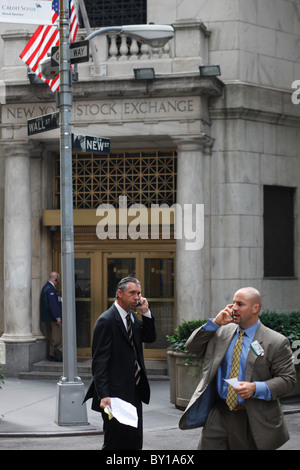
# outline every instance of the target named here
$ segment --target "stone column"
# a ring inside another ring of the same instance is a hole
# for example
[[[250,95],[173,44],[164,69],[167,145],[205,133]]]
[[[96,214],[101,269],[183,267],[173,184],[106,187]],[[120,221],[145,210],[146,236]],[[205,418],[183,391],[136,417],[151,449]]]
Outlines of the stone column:
[[[177,323],[179,324],[184,320],[192,320],[206,317],[210,302],[210,292],[209,281],[206,280],[209,263],[210,240],[206,238],[209,233],[205,226],[204,213],[209,214],[210,196],[209,198],[210,166],[209,158],[212,141],[205,133],[199,136],[191,137],[184,137],[180,139],[176,139],[178,156],[177,157],[177,203],[182,222],[182,233],[177,233],[176,254]]]
[[[30,182],[30,153],[26,142],[14,143],[5,147],[5,198],[4,221],[4,333],[0,340],[5,343],[6,357],[5,371],[7,375],[13,376],[24,370],[28,370],[30,359],[30,349],[29,345],[36,341],[32,334],[31,293],[31,205]]]

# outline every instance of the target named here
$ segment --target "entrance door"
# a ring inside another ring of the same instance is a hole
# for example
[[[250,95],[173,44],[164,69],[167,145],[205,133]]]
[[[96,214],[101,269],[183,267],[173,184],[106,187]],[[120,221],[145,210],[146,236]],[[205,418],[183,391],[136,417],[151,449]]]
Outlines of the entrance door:
[[[112,253],[104,255],[104,280],[105,284],[104,289],[106,293],[105,300],[106,309],[115,301],[115,290],[118,283],[123,277],[132,276],[136,277],[140,280],[142,289],[142,296],[146,297],[149,303],[150,309],[156,319],[157,339],[154,343],[144,345],[144,357],[149,359],[162,358],[166,358],[167,341],[166,336],[173,333],[175,322],[175,295],[174,288],[175,284],[174,273],[174,253],[135,253]]]
[[[144,349],[144,354],[146,358],[166,358],[166,350],[168,346],[166,336],[173,333],[175,322],[175,294],[174,290],[175,282],[174,256],[167,254],[163,256],[161,253],[151,253],[151,257],[147,254],[141,254],[141,260],[143,268],[143,292],[149,303],[151,311],[155,317],[157,330],[157,340],[153,343],[145,344]]]
[[[78,357],[91,357],[91,345],[94,326],[97,319],[115,300],[116,286],[123,277],[132,276],[140,280],[142,288],[142,295],[146,297],[150,305],[150,309],[156,319],[157,339],[154,343],[144,345],[144,354],[146,359],[165,359],[168,344],[165,336],[173,334],[176,322],[175,301],[175,251],[124,251],[108,252],[97,250],[92,250],[88,252],[75,252],[75,280],[77,347]],[[60,272],[60,254],[57,250],[54,265],[58,267],[57,271]]]
[[[74,259],[75,267],[75,286],[76,308],[76,328],[77,346],[78,356],[90,356],[90,352],[92,336],[92,327],[94,304],[92,300],[94,297],[92,274],[92,270],[93,258],[92,254],[76,254]]]

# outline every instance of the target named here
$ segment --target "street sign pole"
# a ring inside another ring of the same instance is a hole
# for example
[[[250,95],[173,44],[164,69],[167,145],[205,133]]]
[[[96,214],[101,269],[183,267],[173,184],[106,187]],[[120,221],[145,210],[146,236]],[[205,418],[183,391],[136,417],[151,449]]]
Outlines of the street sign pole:
[[[59,65],[60,83],[59,102],[60,124],[60,172],[61,240],[62,298],[63,354],[63,375],[57,385],[56,421],[58,425],[81,425],[88,424],[87,417],[86,404],[82,404],[84,397],[84,384],[77,375],[76,319],[75,300],[74,240],[73,217],[72,159],[71,115],[72,101],[70,63],[69,22],[69,0],[59,0],[60,61]]]
[[[59,12],[60,24],[59,28],[60,38],[59,60],[60,90],[59,108],[60,114],[60,137],[61,221],[61,244],[63,315],[62,319],[63,329],[63,376],[58,384],[57,416],[55,421],[60,425],[88,424],[87,419],[86,404],[82,405],[84,397],[84,385],[77,376],[76,331],[75,304],[74,241],[73,218],[72,160],[71,113],[72,101],[70,64],[69,19],[69,0],[59,0]],[[173,35],[173,28],[169,26],[147,25],[139,25],[137,26],[128,26],[104,28],[91,34],[86,40],[91,40],[94,36],[110,31],[117,31],[145,43],[151,43],[156,47],[162,47]],[[101,143],[93,138],[94,146],[98,147]]]

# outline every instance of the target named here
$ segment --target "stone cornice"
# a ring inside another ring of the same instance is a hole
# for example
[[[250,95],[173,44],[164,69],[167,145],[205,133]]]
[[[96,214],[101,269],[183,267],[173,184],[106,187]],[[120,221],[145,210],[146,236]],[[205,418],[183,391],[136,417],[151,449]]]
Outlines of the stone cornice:
[[[222,97],[218,99],[212,98],[209,104],[209,115],[211,120],[234,119],[239,119],[264,122],[271,124],[277,124],[289,126],[299,126],[300,116],[300,105],[294,105],[291,99],[292,95],[292,91],[282,90],[265,87],[261,87],[245,83],[237,82],[235,83],[227,83]]]
[[[237,108],[220,108],[216,109],[210,108],[209,111],[209,115],[211,120],[225,120],[234,119],[263,122],[268,124],[272,124],[295,127],[294,126],[298,127],[300,120],[300,116],[292,116],[274,112],[267,112],[262,110],[256,109],[251,109],[243,107]]]
[[[149,98],[153,97],[188,96],[211,96],[218,97],[222,95],[224,86],[223,82],[215,77],[203,78],[196,74],[184,75],[166,76],[158,78],[150,82],[146,81],[138,81],[130,79],[81,81],[74,83],[72,87],[73,99],[76,100],[96,99],[137,98],[145,97]],[[12,103],[39,102],[43,101],[48,102],[55,100],[55,96],[51,91],[47,85],[32,85],[28,84],[20,85],[12,85],[6,84],[6,104]]]

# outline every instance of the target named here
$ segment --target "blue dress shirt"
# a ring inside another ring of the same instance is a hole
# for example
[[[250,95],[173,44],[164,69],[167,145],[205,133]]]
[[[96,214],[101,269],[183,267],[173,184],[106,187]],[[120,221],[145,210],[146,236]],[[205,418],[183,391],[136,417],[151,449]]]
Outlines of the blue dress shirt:
[[[217,386],[219,395],[222,399],[226,399],[228,383],[223,379],[228,379],[230,375],[233,351],[235,343],[241,329],[239,326],[236,332],[217,371]],[[245,380],[245,375],[246,363],[251,344],[253,341],[259,322],[259,321],[244,330],[243,340],[240,359],[239,375],[238,379],[240,382]],[[267,401],[271,400],[271,393],[269,388],[264,381],[255,381],[256,388],[252,398],[262,399]],[[212,321],[214,319],[209,319],[206,324],[201,328],[205,331],[215,331],[221,327]],[[238,396],[238,404],[244,404],[245,400]]]

